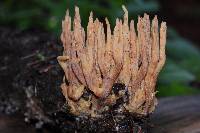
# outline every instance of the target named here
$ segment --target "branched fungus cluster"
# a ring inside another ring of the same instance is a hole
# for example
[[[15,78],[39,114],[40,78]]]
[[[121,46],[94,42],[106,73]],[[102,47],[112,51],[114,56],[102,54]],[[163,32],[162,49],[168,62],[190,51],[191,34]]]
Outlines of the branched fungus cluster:
[[[118,99],[126,97],[126,99],[120,107],[122,111],[127,111],[143,115],[147,115],[153,111],[157,103],[155,96],[155,87],[158,75],[165,62],[165,57],[166,31],[167,27],[165,22],[162,22],[159,29],[157,16],[155,16],[151,23],[147,14],[144,14],[144,17],[138,17],[138,21],[136,26],[137,31],[136,32],[134,22],[132,19],[129,26],[128,17],[128,12],[124,6],[122,6],[125,13],[123,20],[117,18],[113,33],[111,31],[109,21],[105,19],[106,26],[97,19],[93,20],[93,14],[91,11],[87,28],[87,33],[81,25],[81,21],[79,13],[79,8],[75,6],[75,14],[73,24],[71,27],[71,18],[68,11],[62,24],[62,33],[61,38],[64,48],[63,55],[58,57],[58,60],[65,74],[63,82],[61,86],[63,95],[64,95],[71,110],[71,112],[77,115],[84,114],[94,116],[94,117],[106,110],[111,106],[115,104]],[[120,90],[118,94],[113,93],[113,85],[117,83],[123,84],[125,85],[125,89]]]

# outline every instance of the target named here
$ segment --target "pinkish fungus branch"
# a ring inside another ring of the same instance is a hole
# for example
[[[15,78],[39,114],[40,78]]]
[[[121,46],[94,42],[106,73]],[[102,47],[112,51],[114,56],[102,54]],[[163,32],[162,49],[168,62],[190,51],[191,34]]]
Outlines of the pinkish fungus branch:
[[[124,84],[127,89],[129,97],[128,102],[124,102],[123,106],[125,110],[131,112],[143,115],[146,115],[154,111],[157,101],[155,95],[155,87],[158,75],[164,64],[166,58],[165,54],[166,34],[167,27],[165,22],[162,22],[159,31],[158,20],[156,15],[151,23],[149,17],[146,13],[143,17],[138,17],[137,30],[135,29],[133,20],[132,19],[129,25],[128,21],[128,12],[126,8],[122,6],[125,14],[123,20],[119,19],[116,19],[116,24],[112,35],[108,18],[105,19],[107,31],[106,34],[103,24],[98,19],[94,20],[92,11],[90,15],[86,33],[81,25],[81,21],[79,13],[79,8],[75,6],[75,15],[72,28],[71,18],[68,11],[66,14],[65,19],[62,23],[62,27],[63,31],[61,35],[64,50],[63,55],[58,57],[58,61],[65,73],[64,78],[68,80],[69,84],[65,83],[65,79],[61,86],[63,94],[71,108],[71,112],[78,115],[83,113],[84,114],[95,116],[106,110],[109,105],[115,104],[117,99],[124,96],[126,90],[122,90],[119,96],[116,96],[113,92],[112,88],[113,84],[118,83]],[[87,91],[91,91],[89,99],[85,100],[82,96]],[[104,104],[101,104],[102,100]]]

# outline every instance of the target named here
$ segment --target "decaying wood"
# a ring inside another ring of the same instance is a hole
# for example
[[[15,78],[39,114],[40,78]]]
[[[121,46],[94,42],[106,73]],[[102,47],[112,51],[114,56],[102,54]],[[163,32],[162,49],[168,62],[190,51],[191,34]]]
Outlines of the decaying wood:
[[[200,101],[200,95],[193,95],[191,96],[180,96],[163,98],[159,99],[159,103],[157,108],[155,112],[151,117],[152,128],[151,132],[154,133],[199,133],[200,131],[200,104],[199,99]]]
[[[153,111],[157,103],[155,96],[155,88],[157,77],[165,62],[166,27],[166,23],[162,22],[159,31],[158,20],[156,15],[151,23],[148,15],[144,13],[144,17],[138,17],[137,30],[136,32],[133,19],[131,21],[129,27],[128,16],[128,12],[124,6],[122,6],[125,13],[123,20],[117,18],[113,33],[111,31],[109,21],[105,19],[107,31],[105,34],[103,23],[97,19],[93,20],[93,14],[91,11],[86,33],[81,25],[81,21],[78,7],[75,8],[75,15],[73,23],[73,28],[71,28],[72,23],[68,10],[65,19],[62,24],[63,31],[61,37],[64,49],[63,56],[58,56],[58,61],[65,73],[64,79],[68,80],[68,84],[64,82],[61,86],[64,95],[73,113],[78,114],[82,113],[95,116],[106,109],[107,105],[113,105],[120,96],[115,96],[112,92],[112,87],[114,83],[118,83],[125,84],[127,90],[121,91],[121,96],[125,95],[125,91],[128,91],[129,98],[127,103],[123,105],[125,109],[131,112],[143,115],[147,115]],[[92,92],[88,100],[83,99],[82,95],[89,90]],[[100,101],[106,103],[105,106],[99,106]]]

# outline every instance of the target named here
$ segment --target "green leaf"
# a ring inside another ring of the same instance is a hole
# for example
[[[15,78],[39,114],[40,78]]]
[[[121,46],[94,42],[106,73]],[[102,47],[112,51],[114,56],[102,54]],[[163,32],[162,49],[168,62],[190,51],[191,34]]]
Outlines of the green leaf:
[[[168,39],[167,42],[167,55],[174,58],[178,60],[183,59],[189,59],[187,58],[193,59],[193,58],[198,60],[199,62],[200,60],[199,61],[200,57],[200,53],[199,50],[195,47],[194,47],[193,43],[183,38],[178,37],[173,39]]]
[[[158,91],[157,96],[161,97],[172,96],[188,95],[199,94],[200,92],[200,90],[199,90],[195,88],[190,87],[184,84],[174,83],[167,86],[163,86],[161,84],[158,88]]]
[[[172,84],[173,82],[182,83],[188,83],[194,80],[195,80],[195,75],[188,71],[183,68],[182,68],[176,64],[176,63],[169,59],[166,62],[166,64],[160,74],[158,80],[159,78],[159,82],[165,84]]]
[[[136,13],[134,14],[138,13],[151,12],[153,12],[158,11],[160,7],[157,1],[151,1],[153,0],[149,1],[140,0],[136,0],[131,2],[128,4],[128,7],[129,13]]]

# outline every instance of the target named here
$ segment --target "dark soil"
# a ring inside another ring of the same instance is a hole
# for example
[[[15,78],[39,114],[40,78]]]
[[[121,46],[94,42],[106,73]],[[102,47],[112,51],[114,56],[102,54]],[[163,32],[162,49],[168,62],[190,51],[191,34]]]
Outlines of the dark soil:
[[[62,54],[62,49],[61,42],[56,38],[50,34],[45,32],[36,30],[20,31],[1,27],[0,30],[0,119],[0,132],[8,133],[15,132],[36,132],[34,131],[43,132],[86,132],[137,132],[148,132],[148,118],[140,117],[133,114],[125,113],[121,114],[113,110],[106,112],[99,118],[93,118],[82,116],[77,117],[69,113],[69,109],[65,102],[64,96],[61,94],[60,87],[63,76],[63,72],[58,64],[56,57]],[[113,86],[118,88],[119,86]],[[114,90],[120,90],[119,88]]]

